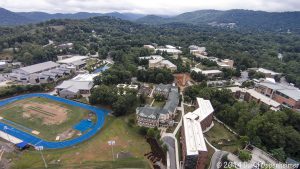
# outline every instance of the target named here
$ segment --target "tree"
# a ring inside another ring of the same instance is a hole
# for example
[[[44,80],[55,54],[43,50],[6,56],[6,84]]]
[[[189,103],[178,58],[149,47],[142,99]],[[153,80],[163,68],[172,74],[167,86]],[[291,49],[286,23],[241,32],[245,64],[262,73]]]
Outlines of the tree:
[[[241,161],[245,162],[246,161],[250,161],[252,159],[252,155],[250,154],[251,153],[245,150],[240,150],[238,156]]]
[[[141,126],[143,127],[139,127],[138,131],[140,135],[145,136],[147,135],[148,128]]]
[[[115,101],[112,105],[112,110],[113,110],[115,115],[117,116],[121,116],[125,114],[126,113],[128,109],[128,105],[127,104],[128,102],[125,97],[121,96],[119,97],[118,97],[117,101]]]
[[[241,144],[242,147],[244,147],[248,144],[250,140],[248,136],[240,136],[240,140],[239,140]]]
[[[155,138],[156,133],[154,129],[153,128],[149,128],[147,132],[147,136],[150,138]]]
[[[165,82],[165,79],[163,74],[162,73],[158,73],[156,76],[156,83],[161,83]]]
[[[274,157],[279,160],[279,161],[284,162],[286,158],[286,155],[283,149],[284,148],[276,148],[278,149],[274,149],[270,151],[273,157]]]
[[[205,75],[200,72],[196,73],[198,72],[192,71],[190,75],[191,75],[191,78],[197,82],[201,82],[207,79]]]

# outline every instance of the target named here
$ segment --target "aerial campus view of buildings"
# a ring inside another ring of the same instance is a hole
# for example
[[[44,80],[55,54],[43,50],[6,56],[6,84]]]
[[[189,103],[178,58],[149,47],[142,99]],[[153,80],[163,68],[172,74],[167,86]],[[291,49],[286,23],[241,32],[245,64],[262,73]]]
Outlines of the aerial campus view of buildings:
[[[104,120],[107,114],[111,114],[109,110],[88,105],[88,100],[94,87],[99,87],[94,84],[94,78],[111,68],[114,62],[111,58],[101,59],[94,55],[84,56],[70,54],[57,56],[57,61],[50,61],[27,66],[9,61],[1,61],[1,68],[12,67],[11,73],[1,74],[1,86],[18,85],[37,85],[53,83],[57,86],[53,90],[42,94],[29,94],[17,96],[0,101],[1,108],[0,113],[0,137],[13,144],[21,151],[30,147],[34,147],[38,150],[42,149],[59,149],[73,146],[88,140],[105,126]],[[147,61],[147,65],[139,66],[139,70],[156,69],[166,69],[174,73],[175,79],[173,83],[167,84],[161,84],[143,83],[133,78],[132,83],[115,85],[118,90],[130,89],[136,91],[138,96],[145,95],[148,101],[146,104],[137,106],[135,110],[135,122],[137,126],[148,128],[159,129],[161,139],[168,150],[162,158],[157,157],[155,151],[145,155],[153,166],[159,166],[163,168],[180,168],[195,169],[213,168],[221,160],[220,151],[207,138],[208,133],[212,131],[215,126],[220,126],[231,134],[236,135],[228,126],[214,117],[214,108],[210,100],[197,97],[195,102],[185,102],[183,88],[199,84],[192,80],[189,74],[175,74],[177,66],[159,53],[165,52],[173,58],[177,58],[182,54],[181,48],[169,45],[161,46],[152,44],[141,47],[151,51],[153,55],[140,57],[139,61]],[[234,61],[230,59],[223,59],[207,56],[206,48],[193,45],[189,46],[190,54],[199,59],[206,59],[216,63],[217,67],[210,69],[204,68],[200,65],[192,65],[190,73],[200,73],[208,79],[207,84],[214,87],[228,89],[237,100],[263,104],[275,112],[283,108],[288,108],[299,111],[300,107],[300,90],[291,84],[275,81],[274,77],[281,74],[262,68],[255,68],[244,71],[246,76],[235,79],[225,80],[221,78],[224,69],[234,69]],[[252,160],[248,162],[250,169],[259,163],[270,164],[280,163],[267,152],[251,145]],[[51,127],[42,130],[42,124],[36,124],[29,121],[24,123],[17,118],[9,115],[19,111],[23,114],[23,118],[33,118],[38,117],[45,124],[59,126],[50,134],[45,134]],[[264,74],[266,78],[250,80],[247,76],[249,70]],[[235,167],[244,168],[237,164],[242,161],[234,154],[229,152],[228,159],[236,163]],[[242,87],[242,82],[250,81],[254,83],[254,87],[248,88]],[[59,44],[58,48],[72,48],[73,43]],[[74,117],[75,120],[65,119],[70,114],[78,113],[78,117]],[[115,144],[119,144],[113,141],[109,145]]]

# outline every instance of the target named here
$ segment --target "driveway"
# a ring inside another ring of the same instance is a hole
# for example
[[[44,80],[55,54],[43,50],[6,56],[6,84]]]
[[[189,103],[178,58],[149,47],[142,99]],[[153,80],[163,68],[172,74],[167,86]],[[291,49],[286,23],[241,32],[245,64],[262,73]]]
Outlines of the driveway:
[[[220,167],[219,165],[221,164],[219,163],[221,160],[223,156],[227,154],[227,152],[221,151],[216,151],[213,155],[211,159],[211,164],[210,169],[219,169]]]
[[[162,139],[164,142],[168,147],[169,156],[170,164],[170,169],[177,169],[176,164],[176,156],[175,145],[175,141],[172,137],[168,136],[164,136]]]

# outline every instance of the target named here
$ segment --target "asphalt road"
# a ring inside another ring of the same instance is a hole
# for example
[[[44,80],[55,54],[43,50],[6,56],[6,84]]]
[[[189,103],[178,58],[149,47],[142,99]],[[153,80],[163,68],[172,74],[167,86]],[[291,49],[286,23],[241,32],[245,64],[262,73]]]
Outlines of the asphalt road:
[[[177,169],[176,166],[176,156],[175,145],[175,141],[172,137],[168,136],[163,137],[162,139],[164,142],[168,147],[169,156],[170,162],[170,169]]]
[[[227,152],[221,151],[216,151],[213,155],[211,159],[211,165],[210,169],[218,169],[220,168],[219,163],[221,160],[223,156],[227,154]]]

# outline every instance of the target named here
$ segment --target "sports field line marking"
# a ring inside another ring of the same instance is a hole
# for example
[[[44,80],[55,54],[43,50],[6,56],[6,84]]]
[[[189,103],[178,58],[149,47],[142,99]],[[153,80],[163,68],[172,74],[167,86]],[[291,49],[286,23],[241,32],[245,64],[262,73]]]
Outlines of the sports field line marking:
[[[42,140],[41,140],[35,144],[33,145],[35,146],[41,143],[42,142],[44,141]]]

